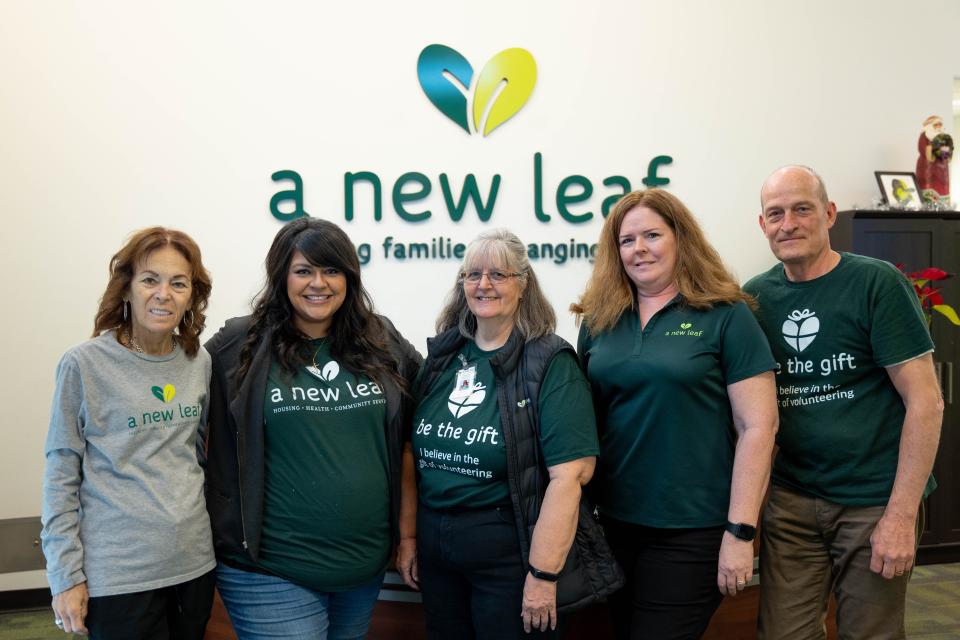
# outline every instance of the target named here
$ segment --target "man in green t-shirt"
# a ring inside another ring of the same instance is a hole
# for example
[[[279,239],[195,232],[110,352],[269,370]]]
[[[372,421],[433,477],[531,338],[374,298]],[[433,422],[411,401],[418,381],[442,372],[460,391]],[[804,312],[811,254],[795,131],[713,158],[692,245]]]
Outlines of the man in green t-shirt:
[[[887,262],[831,250],[828,232],[838,215],[819,176],[808,167],[788,166],[773,173],[762,186],[760,224],[779,263],[744,286],[759,302],[758,318],[776,359],[780,425],[769,500],[764,512],[761,533],[759,638],[825,638],[824,619],[831,589],[838,599],[837,622],[841,637],[904,638],[904,596],[916,549],[920,508],[938,446],[943,406],[932,362],[933,345],[913,290],[902,274]]]

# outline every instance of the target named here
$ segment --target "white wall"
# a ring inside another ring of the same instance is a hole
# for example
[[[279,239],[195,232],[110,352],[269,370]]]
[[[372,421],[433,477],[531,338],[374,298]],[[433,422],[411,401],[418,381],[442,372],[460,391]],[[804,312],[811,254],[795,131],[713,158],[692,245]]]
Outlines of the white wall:
[[[1,374],[4,443],[0,450],[0,518],[38,515],[44,441],[54,368],[62,351],[88,336],[109,258],[131,230],[156,223],[183,229],[197,238],[215,280],[207,337],[228,317],[244,313],[260,282],[263,255],[279,224],[268,212],[274,170],[295,169],[304,177],[307,211],[342,223],[355,242],[372,242],[376,254],[363,274],[378,306],[421,348],[456,269],[454,262],[385,262],[377,247],[387,234],[406,241],[443,235],[467,241],[485,226],[510,226],[527,241],[595,240],[601,221],[575,227],[557,218],[546,225],[533,219],[532,156],[543,153],[547,210],[556,212],[552,191],[563,176],[580,172],[595,184],[594,212],[607,191],[600,180],[620,173],[638,187],[652,156],[671,155],[670,188],[696,211],[714,243],[742,279],[773,263],[755,222],[760,181],[778,165],[800,161],[819,169],[839,207],[868,206],[877,193],[873,170],[913,170],[920,124],[931,113],[950,114],[953,77],[960,74],[955,38],[930,37],[919,20],[934,14],[950,34],[960,32],[960,5],[950,0],[910,4],[889,1],[594,2],[522,2],[497,0],[460,5],[438,1],[409,3],[205,2],[144,3],[11,0],[0,7],[0,202],[5,303],[0,328],[7,365]],[[513,45],[528,49],[537,60],[539,77],[532,97],[521,113],[487,138],[469,137],[430,105],[417,83],[416,60],[423,46],[437,42],[457,48],[478,70],[491,55]],[[437,177],[443,171],[459,182],[469,171],[486,183],[494,172],[504,179],[492,221],[482,226],[471,211],[459,225],[445,219]],[[365,213],[349,224],[343,221],[342,174],[372,169],[385,181],[384,220],[377,224]],[[435,218],[417,225],[403,222],[392,212],[388,191],[399,174],[416,170],[431,176],[435,191],[420,208],[432,207]],[[590,269],[582,261],[561,266],[541,262],[536,269],[561,312],[580,292]],[[562,335],[575,337],[573,322],[562,312]]]

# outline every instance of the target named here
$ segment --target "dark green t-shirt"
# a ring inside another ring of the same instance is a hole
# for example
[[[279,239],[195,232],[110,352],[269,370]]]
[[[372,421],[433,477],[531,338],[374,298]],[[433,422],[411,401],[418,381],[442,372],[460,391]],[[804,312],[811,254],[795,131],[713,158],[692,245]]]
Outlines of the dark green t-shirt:
[[[499,350],[483,352],[473,341],[469,341],[450,365],[437,379],[418,406],[413,421],[412,442],[418,475],[419,500],[427,506],[436,509],[458,507],[480,508],[510,504],[505,444],[503,440],[496,386],[490,360]],[[541,386],[539,399],[541,439],[545,462],[549,466],[584,457],[597,455],[598,450],[595,419],[588,386],[571,353],[560,353],[550,363]]]
[[[915,294],[905,277],[889,263],[843,252],[840,263],[829,273],[808,282],[789,282],[781,264],[750,280],[745,287],[759,302],[758,319],[768,337],[779,368],[777,375],[780,423],[777,441],[780,448],[773,470],[773,482],[841,504],[854,505],[881,505],[887,503],[896,473],[905,407],[885,368],[932,351],[933,346]]]
[[[381,388],[364,376],[356,376],[330,358],[329,345],[314,340],[311,355],[316,366],[299,367],[292,378],[276,363],[272,364],[265,395],[265,475],[263,520],[260,550],[260,566],[291,581],[320,591],[342,591],[366,583],[385,569],[390,549],[388,457],[385,429],[386,403]]]
[[[613,328],[592,338],[583,326],[577,347],[592,387],[600,433],[601,450],[594,494],[602,512],[620,520],[658,528],[688,528],[718,526],[727,520],[736,435],[726,386],[773,369],[775,365],[765,338],[748,307],[742,302],[701,311],[689,308],[679,296],[653,316],[642,331],[637,310],[626,311]]]

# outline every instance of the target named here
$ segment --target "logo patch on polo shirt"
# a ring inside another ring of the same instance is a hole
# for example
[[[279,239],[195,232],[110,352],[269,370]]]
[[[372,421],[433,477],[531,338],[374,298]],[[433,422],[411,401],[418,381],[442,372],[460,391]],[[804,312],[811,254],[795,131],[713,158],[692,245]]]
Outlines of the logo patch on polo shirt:
[[[782,325],[782,334],[786,343],[798,352],[804,351],[814,340],[820,328],[820,323],[814,312],[806,309],[792,311]]]
[[[694,327],[692,322],[684,322],[680,324],[678,329],[670,330],[665,331],[664,336],[679,336],[700,337],[703,333],[703,329],[697,329]]]

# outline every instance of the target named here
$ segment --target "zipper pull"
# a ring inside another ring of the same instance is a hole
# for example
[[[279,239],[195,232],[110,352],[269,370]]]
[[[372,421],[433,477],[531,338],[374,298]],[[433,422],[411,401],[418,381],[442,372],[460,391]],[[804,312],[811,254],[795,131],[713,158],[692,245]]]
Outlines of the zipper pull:
[[[520,408],[524,408],[530,401],[529,397],[524,399],[522,400],[517,402],[517,406]]]

